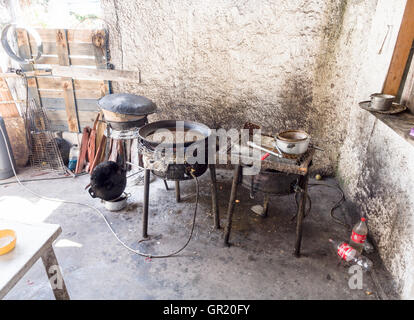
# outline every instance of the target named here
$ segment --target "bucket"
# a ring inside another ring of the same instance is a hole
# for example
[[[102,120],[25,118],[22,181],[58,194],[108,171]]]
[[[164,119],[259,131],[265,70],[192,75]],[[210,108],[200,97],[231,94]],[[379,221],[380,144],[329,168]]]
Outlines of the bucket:
[[[9,178],[13,176],[14,175],[13,170],[13,166],[15,169],[15,162],[13,156],[12,150],[7,133],[4,121],[2,117],[0,115],[0,128],[1,126],[0,135],[0,180]],[[8,154],[8,150],[10,151],[13,163],[10,162],[10,159]]]

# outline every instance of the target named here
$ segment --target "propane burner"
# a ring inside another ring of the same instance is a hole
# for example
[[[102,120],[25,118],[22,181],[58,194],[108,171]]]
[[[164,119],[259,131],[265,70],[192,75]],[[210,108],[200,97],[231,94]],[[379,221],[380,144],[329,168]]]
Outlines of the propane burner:
[[[195,179],[205,173],[209,167],[211,178],[211,189],[212,211],[214,216],[215,228],[220,228],[217,195],[216,175],[215,164],[208,164],[209,145],[208,141],[212,136],[212,130],[203,124],[188,121],[165,120],[148,124],[140,128],[138,133],[139,151],[143,161],[143,165],[145,169],[144,184],[143,227],[143,238],[147,238],[148,222],[150,179],[151,172],[157,176],[163,178],[167,191],[168,189],[167,180],[171,180],[175,181],[176,202],[180,202],[180,181],[184,180]]]
[[[139,140],[140,153],[143,159],[144,168],[149,169],[156,175],[166,180],[186,180],[191,179],[190,170],[194,176],[198,177],[206,172],[208,165],[208,140],[211,135],[211,130],[203,124],[187,121],[165,120],[151,123],[140,128],[138,132]]]

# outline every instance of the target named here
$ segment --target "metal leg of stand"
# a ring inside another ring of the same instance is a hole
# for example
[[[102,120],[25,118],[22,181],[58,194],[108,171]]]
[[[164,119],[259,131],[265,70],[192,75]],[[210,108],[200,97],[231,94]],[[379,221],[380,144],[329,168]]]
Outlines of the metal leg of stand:
[[[262,217],[266,217],[268,216],[268,212],[270,196],[268,193],[265,193],[264,195],[264,199],[263,210]]]
[[[180,186],[179,181],[175,181],[175,187],[176,201],[177,203],[181,201],[180,196]]]
[[[296,233],[296,237],[294,253],[295,256],[298,257],[300,256],[300,252],[302,237],[302,224],[304,217],[306,203],[307,197],[307,193],[309,176],[307,173],[305,176],[301,176],[299,179],[299,186],[302,190],[300,197],[300,199],[298,209],[297,220]]]
[[[215,227],[216,229],[220,229],[220,225],[219,210],[218,206],[217,189],[216,170],[215,165],[211,164],[213,165],[209,165],[210,174],[211,178],[211,194],[212,208],[212,212],[214,216],[214,221]]]
[[[148,236],[148,215],[149,199],[150,179],[150,171],[149,169],[145,169],[144,182],[144,193],[143,214],[143,223],[142,228],[143,226],[143,231],[142,235],[144,239],[149,237]]]
[[[232,186],[231,193],[228,206],[227,215],[227,225],[225,230],[224,243],[224,244],[228,246],[230,245],[229,240],[232,224],[232,218],[235,206],[235,202],[237,193],[237,189],[239,181],[239,177],[241,172],[241,165],[236,165],[235,169],[234,170]]]

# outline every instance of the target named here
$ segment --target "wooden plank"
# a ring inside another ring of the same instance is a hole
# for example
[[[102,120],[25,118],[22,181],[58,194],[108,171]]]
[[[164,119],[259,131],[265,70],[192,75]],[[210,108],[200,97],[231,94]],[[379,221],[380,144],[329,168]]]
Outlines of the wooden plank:
[[[27,32],[21,28],[17,33],[17,41],[19,50],[19,55],[26,58],[32,56],[33,52],[29,42],[29,38]],[[34,79],[28,79],[28,85],[29,97],[34,99],[41,107],[40,95],[39,97],[37,81],[34,77]],[[25,64],[21,66],[23,71],[33,71],[35,70],[32,64]]]
[[[29,149],[27,144],[26,135],[26,131],[24,121],[20,116],[16,117],[10,117],[4,118],[4,120],[7,132],[15,161],[16,161],[17,166],[22,167],[26,165],[28,161],[29,155]]]
[[[397,95],[402,79],[409,55],[410,51],[414,38],[414,0],[407,0],[406,6],[396,44],[393,55],[383,89],[383,92],[387,94]]]
[[[98,112],[99,110],[96,99],[77,99],[77,106],[78,114],[82,111],[91,111]],[[63,98],[42,98],[42,103],[44,108],[49,109],[65,110],[65,102]]]
[[[71,64],[71,65],[84,66],[95,66],[95,62],[94,57],[77,57],[69,56]],[[38,65],[59,65],[59,57],[57,56],[41,56],[43,57],[36,61],[37,66]]]
[[[92,44],[90,43],[69,43],[69,50],[70,56],[93,56],[94,54],[94,49]],[[43,54],[50,55],[57,55],[57,51],[56,42],[54,41],[52,42],[43,42]],[[36,43],[31,41],[31,46],[36,46]]]
[[[47,114],[50,121],[62,121],[66,119],[67,119],[66,113],[65,110],[57,109],[46,109]],[[79,121],[84,123],[88,123],[92,125],[96,117],[97,113],[96,111],[79,111]]]
[[[62,90],[65,80],[61,78],[72,78],[69,76],[67,77],[39,77],[37,80],[39,90],[45,89],[52,90],[50,89],[57,90]],[[100,92],[101,88],[101,82],[94,80],[74,80],[73,82],[74,90],[88,90],[93,91]]]
[[[126,82],[135,82],[140,83],[140,72],[134,71],[111,70],[107,69],[94,69],[77,67],[69,66],[71,67],[63,66],[52,66],[52,72],[53,76],[58,77],[70,77],[74,79],[107,80],[111,81]]]
[[[96,69],[107,69],[106,52],[108,36],[106,31],[101,30],[92,35],[92,42],[94,51],[94,55],[95,59]],[[105,79],[101,84],[101,96],[103,97],[109,93],[109,82]]]
[[[101,97],[101,90],[80,90],[76,89],[76,85],[74,90],[77,101],[79,101],[79,99],[95,99],[95,101]],[[63,90],[55,90],[39,88],[39,92],[41,99],[48,98],[63,98]]]
[[[71,78],[64,78],[62,88],[66,107],[66,111],[69,130],[72,132],[80,132],[80,127],[78,121],[78,117],[76,107],[76,102],[74,92],[73,82]],[[58,29],[56,32],[56,43],[58,54],[59,64],[65,66],[69,66],[70,64],[68,47],[68,43],[66,34],[66,30],[62,29]]]
[[[92,36],[95,31],[96,30],[86,29],[66,29],[66,34],[67,42],[72,43],[86,43],[90,44],[92,41]],[[36,30],[39,34],[43,42],[55,42],[56,40],[56,35],[57,29],[36,28]],[[32,41],[34,41],[33,38]]]
[[[26,71],[25,74],[27,77],[42,76],[50,76],[52,75],[51,72],[42,70],[34,70],[32,71]],[[0,73],[0,77],[3,78],[21,78],[21,76],[15,73],[9,72],[5,72],[7,73]]]
[[[72,132],[80,132],[80,129],[76,107],[76,102],[74,94],[72,79],[68,78],[63,87],[63,91],[66,109],[67,118],[69,129]]]
[[[4,103],[0,104],[0,114],[3,118],[14,117],[20,117],[17,107],[15,103]],[[10,92],[7,82],[2,78],[0,78],[0,101],[4,102],[7,101],[12,101],[14,100]]]
[[[401,97],[401,102],[402,104],[407,106],[414,115],[414,58],[413,60],[412,58],[411,63],[404,86]],[[414,124],[413,122],[413,126],[414,128]]]

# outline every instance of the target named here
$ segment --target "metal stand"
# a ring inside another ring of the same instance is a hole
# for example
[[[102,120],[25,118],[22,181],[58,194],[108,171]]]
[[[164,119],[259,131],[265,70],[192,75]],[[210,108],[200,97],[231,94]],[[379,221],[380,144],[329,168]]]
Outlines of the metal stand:
[[[215,165],[209,165],[209,168],[211,180],[211,192],[212,210],[214,217],[215,230],[216,229],[220,229],[220,222],[218,205],[217,190],[216,170]]]
[[[143,229],[142,235],[143,239],[148,239],[148,224],[149,202],[150,179],[151,169],[145,169],[144,182],[144,189],[143,210],[142,231]],[[212,200],[212,209],[214,216],[214,221],[216,229],[220,228],[219,217],[219,212],[217,198],[217,193],[216,176],[215,165],[209,165],[211,178],[212,187],[211,188],[212,192],[211,196]],[[180,188],[179,181],[175,181],[175,186],[176,198],[177,202],[181,202],[180,193]],[[164,181],[165,186],[168,191],[168,185],[165,179]]]
[[[175,181],[175,188],[176,202],[179,203],[181,199],[180,198],[180,186],[179,181]]]
[[[300,189],[300,194],[301,194],[299,203],[297,216],[296,235],[296,239],[295,243],[294,254],[296,257],[300,257],[300,251],[302,236],[302,225],[304,217],[307,195],[308,190],[308,186],[309,174],[300,176],[298,185]],[[229,240],[232,226],[232,222],[235,205],[235,202],[237,194],[237,189],[240,182],[241,171],[242,167],[241,165],[236,165],[234,170],[233,179],[230,197],[228,205],[227,216],[227,225],[225,229],[224,242],[225,246],[230,246]],[[265,196],[263,210],[263,217],[267,216],[269,200],[269,194],[265,193]]]
[[[148,232],[147,234],[148,228],[148,217],[149,199],[150,179],[150,171],[149,169],[145,169],[144,182],[144,192],[143,213],[143,233],[142,235],[144,239],[148,238]]]
[[[239,183],[241,171],[242,168],[241,165],[236,165],[233,175],[233,179],[230,198],[228,206],[227,215],[227,225],[225,231],[224,241],[225,245],[230,246],[229,239],[232,226],[232,219],[235,205],[235,201],[237,193],[237,188]]]
[[[263,217],[264,218],[268,216],[268,209],[269,205],[270,195],[269,193],[265,193],[264,198],[263,211],[261,217]]]
[[[300,199],[299,202],[297,218],[296,235],[295,247],[294,254],[296,257],[300,257],[300,252],[302,236],[302,224],[304,216],[307,196],[308,188],[309,173],[304,176],[299,177],[299,186],[301,189],[300,193],[301,193]]]

